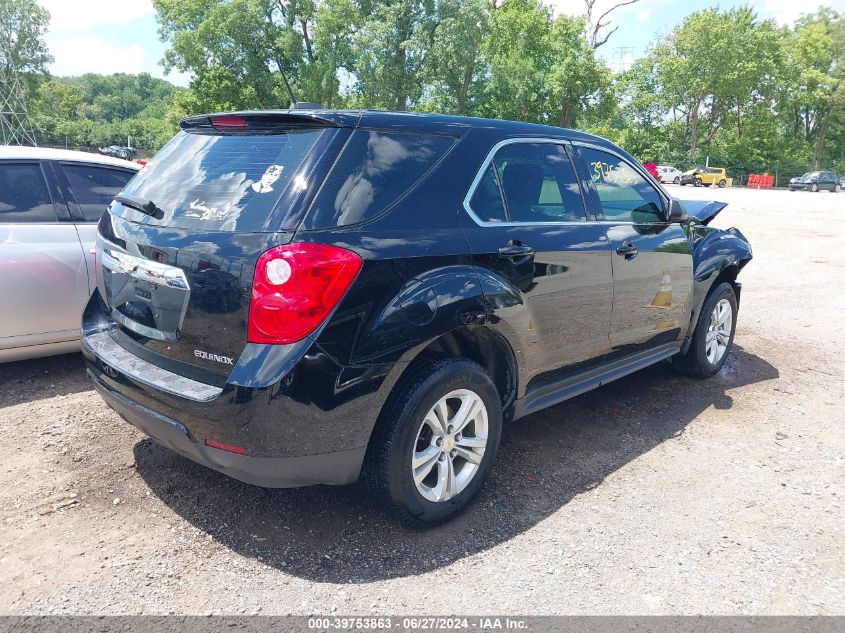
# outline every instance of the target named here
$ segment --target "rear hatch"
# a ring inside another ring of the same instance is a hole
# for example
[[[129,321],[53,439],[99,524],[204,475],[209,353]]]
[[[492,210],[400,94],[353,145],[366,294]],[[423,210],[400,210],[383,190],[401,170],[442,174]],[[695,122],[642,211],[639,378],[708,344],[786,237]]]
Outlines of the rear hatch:
[[[348,130],[332,128],[330,123],[299,116],[225,115],[190,119],[182,124],[183,128],[126,187],[101,221],[97,243],[98,287],[108,312],[117,325],[111,336],[146,360],[180,374],[216,384],[225,379],[247,344],[248,315],[253,274],[257,257],[273,246],[289,242],[305,208]]]

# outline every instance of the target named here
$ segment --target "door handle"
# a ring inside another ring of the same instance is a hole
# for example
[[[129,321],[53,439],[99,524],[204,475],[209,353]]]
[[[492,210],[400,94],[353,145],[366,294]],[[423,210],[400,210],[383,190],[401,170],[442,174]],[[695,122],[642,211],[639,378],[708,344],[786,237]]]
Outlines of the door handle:
[[[516,243],[509,243],[509,244],[498,249],[498,254],[503,257],[514,258],[532,256],[535,252],[533,248],[527,245]]]
[[[616,252],[617,254],[625,257],[625,259],[629,261],[636,257],[638,253],[638,248],[633,244],[629,242],[623,242],[621,246],[617,247]]]

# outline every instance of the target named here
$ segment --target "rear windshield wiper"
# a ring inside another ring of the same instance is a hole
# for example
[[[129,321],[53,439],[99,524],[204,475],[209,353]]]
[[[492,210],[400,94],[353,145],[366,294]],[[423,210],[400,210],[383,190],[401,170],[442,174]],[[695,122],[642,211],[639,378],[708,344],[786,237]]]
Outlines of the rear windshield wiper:
[[[150,216],[156,219],[162,219],[164,216],[164,211],[160,208],[151,200],[146,200],[139,198],[117,195],[114,200],[121,204],[130,208],[137,210]]]

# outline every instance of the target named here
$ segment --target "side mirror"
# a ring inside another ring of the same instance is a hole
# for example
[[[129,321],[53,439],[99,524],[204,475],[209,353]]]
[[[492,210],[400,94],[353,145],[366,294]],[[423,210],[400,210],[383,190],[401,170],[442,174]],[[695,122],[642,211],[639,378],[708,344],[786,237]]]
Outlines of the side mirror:
[[[685,207],[681,201],[674,198],[670,199],[669,216],[669,222],[674,223],[680,223],[688,221],[688,213]]]

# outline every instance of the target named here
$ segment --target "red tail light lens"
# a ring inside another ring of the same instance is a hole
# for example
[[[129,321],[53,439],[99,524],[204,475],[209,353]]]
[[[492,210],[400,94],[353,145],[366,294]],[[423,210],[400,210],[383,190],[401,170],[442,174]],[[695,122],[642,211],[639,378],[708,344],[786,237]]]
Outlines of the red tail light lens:
[[[248,325],[248,341],[254,343],[285,344],[298,341],[313,332],[335,308],[355,279],[362,265],[359,255],[345,249],[321,244],[289,244],[275,247],[263,253],[258,260],[254,277]]]

